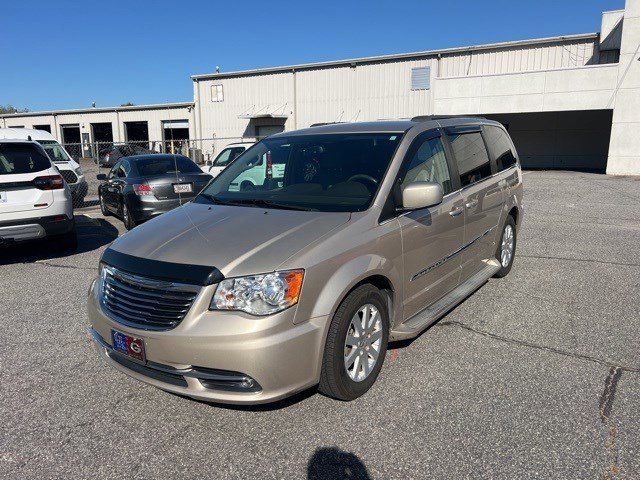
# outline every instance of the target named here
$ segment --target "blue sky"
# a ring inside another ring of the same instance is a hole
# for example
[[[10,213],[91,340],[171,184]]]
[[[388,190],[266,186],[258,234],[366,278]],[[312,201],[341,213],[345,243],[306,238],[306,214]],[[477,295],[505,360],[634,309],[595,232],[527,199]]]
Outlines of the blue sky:
[[[212,72],[217,64],[224,71],[424,50],[550,36],[599,31],[602,11],[623,8],[625,0],[449,1],[373,1],[325,0],[321,2],[291,1],[163,1],[117,0],[93,2],[10,0],[4,2],[0,46],[0,103],[33,110],[85,107],[95,101],[98,106],[114,106],[130,101],[136,104],[192,100],[190,75]]]

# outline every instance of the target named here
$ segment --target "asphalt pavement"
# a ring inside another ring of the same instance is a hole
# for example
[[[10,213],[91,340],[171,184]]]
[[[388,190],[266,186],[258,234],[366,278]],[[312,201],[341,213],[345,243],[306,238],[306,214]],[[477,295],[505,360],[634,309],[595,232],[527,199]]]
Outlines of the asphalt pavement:
[[[119,220],[102,217],[96,207],[77,210],[80,247],[74,255],[54,250],[45,241],[0,251],[0,478],[39,478],[225,479],[230,478],[464,479],[469,478],[640,478],[640,179],[567,172],[525,172],[525,207],[514,267],[506,278],[492,280],[414,341],[392,345],[378,381],[368,394],[350,403],[337,402],[310,390],[278,404],[255,407],[231,407],[197,402],[144,385],[102,364],[94,352],[87,333],[86,294],[103,250],[124,230]]]

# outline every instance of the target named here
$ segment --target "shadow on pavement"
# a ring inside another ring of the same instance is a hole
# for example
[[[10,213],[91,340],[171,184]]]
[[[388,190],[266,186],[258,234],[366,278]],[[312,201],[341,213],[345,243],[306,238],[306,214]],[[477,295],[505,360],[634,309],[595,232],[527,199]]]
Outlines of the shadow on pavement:
[[[311,480],[339,479],[370,480],[371,478],[364,463],[354,454],[346,452],[334,447],[326,448],[318,448],[307,464],[307,478]]]
[[[41,260],[47,260],[66,257],[70,255],[85,253],[94,250],[112,242],[118,237],[119,233],[116,227],[103,219],[96,219],[83,215],[75,215],[78,240],[78,247],[74,250],[65,249],[51,239],[47,238],[0,246],[0,265],[16,263],[26,263]]]

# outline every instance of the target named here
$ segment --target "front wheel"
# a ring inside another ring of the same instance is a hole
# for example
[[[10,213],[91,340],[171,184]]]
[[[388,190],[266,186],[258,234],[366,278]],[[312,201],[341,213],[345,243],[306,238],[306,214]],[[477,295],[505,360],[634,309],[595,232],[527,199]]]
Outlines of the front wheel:
[[[500,270],[493,276],[497,278],[501,278],[507,275],[510,271],[512,267],[515,255],[517,237],[516,232],[516,226],[514,218],[508,214],[497,249],[496,256],[500,263]]]
[[[319,391],[327,396],[344,401],[352,400],[366,393],[374,383],[382,367],[386,353],[389,334],[389,320],[384,296],[381,291],[372,285],[367,284],[357,288],[346,297],[338,308],[330,324],[324,351]]]

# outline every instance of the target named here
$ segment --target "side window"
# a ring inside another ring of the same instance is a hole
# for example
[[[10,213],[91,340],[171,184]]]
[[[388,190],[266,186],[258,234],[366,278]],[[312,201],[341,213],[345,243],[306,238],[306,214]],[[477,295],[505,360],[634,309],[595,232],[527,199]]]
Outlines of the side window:
[[[121,166],[121,170],[122,170],[124,174],[119,176],[125,177],[130,174],[131,168],[129,161],[125,160],[124,159]]]
[[[490,162],[481,133],[479,132],[471,132],[469,133],[460,133],[448,134],[448,138],[451,144],[453,152],[458,168],[462,187],[472,184],[492,175]]]
[[[452,184],[448,166],[441,139],[438,137],[424,141],[410,159],[406,166],[406,172],[401,184],[401,188],[410,183],[420,181],[435,182],[440,184],[445,195],[452,191]]]
[[[516,164],[516,158],[512,149],[511,143],[506,133],[501,128],[494,126],[485,126],[485,135],[488,147],[492,157],[495,158],[497,166],[497,170],[500,171],[510,168]]]

